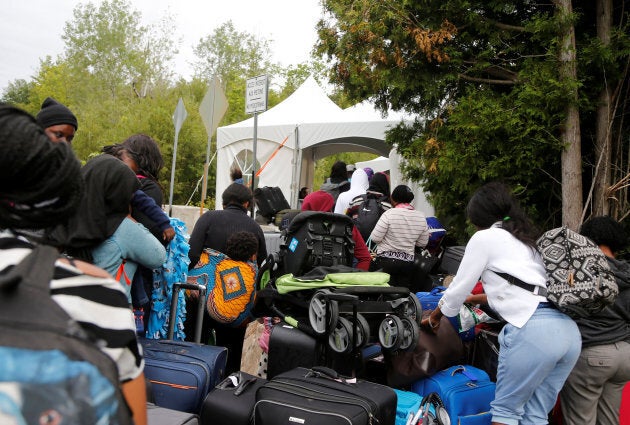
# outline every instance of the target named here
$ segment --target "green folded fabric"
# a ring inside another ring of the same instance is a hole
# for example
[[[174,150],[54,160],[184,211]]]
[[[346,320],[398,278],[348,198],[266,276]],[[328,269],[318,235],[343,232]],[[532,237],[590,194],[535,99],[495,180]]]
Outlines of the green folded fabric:
[[[389,286],[389,274],[381,272],[356,272],[352,273],[332,273],[327,275],[324,279],[311,280],[300,279],[295,277],[291,274],[286,274],[280,277],[276,281],[276,286],[279,294],[286,294],[290,292],[308,289],[315,289],[331,287],[373,286],[377,286],[384,287]]]

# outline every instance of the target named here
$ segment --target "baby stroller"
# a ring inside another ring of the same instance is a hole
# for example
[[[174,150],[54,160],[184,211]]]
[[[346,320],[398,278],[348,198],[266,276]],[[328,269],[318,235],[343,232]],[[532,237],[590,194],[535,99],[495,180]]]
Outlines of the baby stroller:
[[[280,317],[286,322],[323,343],[322,364],[330,366],[330,359],[340,355],[354,359],[360,358],[361,349],[378,342],[381,349],[390,351],[413,350],[417,343],[422,310],[417,297],[406,288],[388,286],[389,274],[377,272],[365,272],[351,267],[354,250],[351,219],[344,215],[319,212],[303,212],[295,216],[283,235],[279,252],[269,256],[260,273],[264,277],[257,304],[270,315]]]

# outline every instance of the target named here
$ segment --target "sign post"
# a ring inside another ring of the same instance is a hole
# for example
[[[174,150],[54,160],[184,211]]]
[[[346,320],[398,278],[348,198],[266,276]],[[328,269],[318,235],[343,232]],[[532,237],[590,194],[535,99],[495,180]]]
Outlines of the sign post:
[[[251,174],[251,189],[253,194],[256,187],[255,179],[256,175],[257,147],[257,135],[258,113],[263,112],[267,109],[268,93],[268,80],[267,75],[262,75],[248,79],[246,83],[246,100],[245,113],[254,115],[253,142],[253,162]],[[254,217],[254,206],[255,202],[252,202],[250,206],[251,216]]]
[[[207,194],[207,186],[211,147],[211,142],[212,136],[216,130],[221,119],[227,110],[228,102],[221,87],[220,80],[215,76],[212,81],[209,89],[201,102],[199,110],[200,114],[208,135],[206,157],[204,165],[204,174],[202,188],[202,193],[200,211],[201,215],[203,212],[204,204]]]
[[[171,171],[168,215],[172,216],[173,193],[174,191],[174,182],[176,163],[177,152],[178,142],[178,136],[181,129],[183,123],[187,117],[187,112],[184,105],[182,97],[180,97],[176,108],[174,112],[172,117],[175,128],[174,142],[172,164]]]

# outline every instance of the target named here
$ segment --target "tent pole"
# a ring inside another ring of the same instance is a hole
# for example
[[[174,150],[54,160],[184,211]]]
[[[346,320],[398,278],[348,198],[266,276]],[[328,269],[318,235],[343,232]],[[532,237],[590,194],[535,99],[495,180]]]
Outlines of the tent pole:
[[[291,188],[290,199],[290,205],[298,207],[298,199],[300,187],[301,171],[301,161],[302,153],[300,148],[299,137],[299,127],[300,126],[296,125],[294,130],[295,148],[293,154],[293,167]]]

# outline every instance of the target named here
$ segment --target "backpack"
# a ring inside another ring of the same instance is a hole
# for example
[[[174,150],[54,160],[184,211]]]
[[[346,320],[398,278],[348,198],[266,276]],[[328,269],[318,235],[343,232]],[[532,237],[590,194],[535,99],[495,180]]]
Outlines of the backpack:
[[[298,214],[291,222],[288,228],[283,232],[279,255],[281,266],[284,274],[291,273],[295,276],[301,276],[318,266],[335,266],[339,265],[352,266],[354,255],[354,241],[352,237],[352,221],[349,216],[325,212],[306,211]]]
[[[547,298],[561,311],[573,318],[587,317],[601,311],[607,306],[612,304],[619,292],[614,275],[610,268],[607,258],[596,244],[584,236],[565,227],[560,227],[545,232],[537,241],[538,248],[543,260],[547,274]]]
[[[327,192],[332,195],[336,203],[338,197],[341,192],[340,188],[351,185],[349,181],[344,181],[340,183],[332,183],[329,177],[320,187],[319,189]]]
[[[363,201],[358,208],[356,215],[352,217],[354,223],[365,241],[368,240],[372,232],[384,210],[382,206],[382,201],[376,197],[371,196],[365,195],[361,195]]]
[[[0,416],[10,423],[48,424],[59,423],[86,424],[132,424],[131,414],[120,390],[117,367],[113,360],[98,348],[95,341],[90,340],[85,330],[64,311],[50,296],[50,284],[54,271],[54,263],[58,256],[56,249],[48,246],[37,246],[18,264],[0,278]]]

